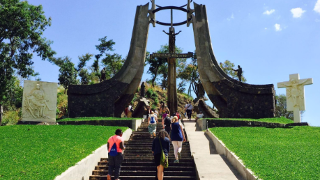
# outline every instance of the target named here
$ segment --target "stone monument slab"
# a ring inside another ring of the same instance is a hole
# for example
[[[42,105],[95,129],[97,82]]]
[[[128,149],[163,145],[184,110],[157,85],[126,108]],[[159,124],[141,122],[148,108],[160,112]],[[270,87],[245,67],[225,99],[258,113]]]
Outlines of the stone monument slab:
[[[48,82],[36,81],[25,80],[24,83],[23,93],[22,112],[22,121],[26,121],[47,122],[56,122],[56,118],[57,96],[57,90],[58,86],[57,83]]]

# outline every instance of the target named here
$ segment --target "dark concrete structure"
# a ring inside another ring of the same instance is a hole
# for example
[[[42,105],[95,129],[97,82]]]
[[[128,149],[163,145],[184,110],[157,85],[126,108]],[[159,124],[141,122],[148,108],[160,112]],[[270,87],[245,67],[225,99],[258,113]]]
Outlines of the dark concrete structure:
[[[275,98],[274,100],[275,93],[273,84],[263,85],[252,85],[240,82],[229,77],[220,67],[217,62],[212,49],[206,11],[206,6],[194,3],[195,15],[192,15],[192,22],[193,26],[197,57],[198,67],[201,82],[210,99],[219,111],[219,117],[234,117],[240,118],[242,117],[251,118],[274,117],[275,105]]]

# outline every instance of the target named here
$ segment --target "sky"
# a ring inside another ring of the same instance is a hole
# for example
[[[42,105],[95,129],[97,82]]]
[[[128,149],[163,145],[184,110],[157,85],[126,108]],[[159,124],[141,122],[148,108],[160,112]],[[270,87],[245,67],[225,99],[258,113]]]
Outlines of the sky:
[[[285,88],[277,88],[277,82],[289,81],[289,75],[299,73],[301,79],[313,78],[313,84],[305,86],[305,96],[306,110],[302,117],[302,122],[307,122],[312,126],[320,126],[317,103],[320,102],[319,90],[320,68],[320,0],[270,0],[266,1],[258,0],[244,0],[240,1],[230,0],[219,1],[215,0],[196,0],[195,3],[206,5],[212,46],[218,63],[228,60],[243,68],[243,75],[249,84],[274,84],[277,95],[286,94]],[[49,40],[53,41],[51,48],[57,52],[56,57],[70,57],[76,65],[79,61],[78,57],[87,53],[94,54],[98,53],[94,46],[99,44],[98,39],[107,36],[108,40],[112,39],[115,43],[114,52],[126,57],[129,51],[136,8],[139,5],[144,5],[151,1],[145,0],[125,0],[121,1],[101,0],[27,0],[32,5],[42,5],[47,18],[52,17],[52,25],[45,31],[43,36]],[[150,23],[147,47],[147,51],[154,52],[160,49],[161,45],[168,44],[168,36],[161,31],[168,31],[168,27],[159,25],[153,27]],[[59,67],[34,56],[34,70],[40,74],[41,81],[58,82]],[[182,25],[175,27],[176,31],[182,31],[176,38],[176,46],[180,48],[185,52],[195,51],[193,31],[191,26]],[[180,6],[186,4],[188,0],[156,0],[156,4],[162,6]],[[156,19],[163,22],[170,22],[170,9],[156,13]],[[173,11],[173,22],[179,22],[186,20],[186,14],[181,11]],[[148,66],[146,67],[142,78],[142,82],[151,77],[147,73]],[[92,65],[93,60],[86,64]]]

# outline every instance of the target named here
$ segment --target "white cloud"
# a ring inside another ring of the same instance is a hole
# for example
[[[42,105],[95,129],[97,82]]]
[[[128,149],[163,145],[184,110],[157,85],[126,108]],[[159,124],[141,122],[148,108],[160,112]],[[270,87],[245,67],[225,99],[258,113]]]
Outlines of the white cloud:
[[[314,10],[315,11],[320,14],[320,0],[318,0],[315,5]]]
[[[291,13],[292,13],[294,18],[300,18],[305,11],[306,10],[302,10],[301,8],[293,8],[292,10],[291,8]]]
[[[270,11],[268,10],[266,10],[263,14],[269,15],[275,12],[275,9],[271,9]]]
[[[275,24],[274,26],[276,31],[281,31],[282,29],[280,25],[281,24]]]
[[[233,12],[230,18],[227,18],[228,21],[232,20],[233,18],[234,20],[234,15]]]

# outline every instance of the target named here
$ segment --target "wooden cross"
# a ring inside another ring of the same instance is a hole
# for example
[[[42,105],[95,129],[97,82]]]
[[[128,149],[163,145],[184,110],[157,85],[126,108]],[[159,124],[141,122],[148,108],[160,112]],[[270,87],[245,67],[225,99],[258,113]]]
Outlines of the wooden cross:
[[[301,118],[300,111],[301,111],[305,110],[304,87],[305,85],[309,85],[313,84],[313,80],[312,78],[304,79],[299,79],[299,74],[293,74],[289,75],[289,81],[277,83],[277,87],[280,88],[286,88],[287,107],[287,111],[293,111],[294,113],[294,121],[295,123],[299,123],[301,122]]]

